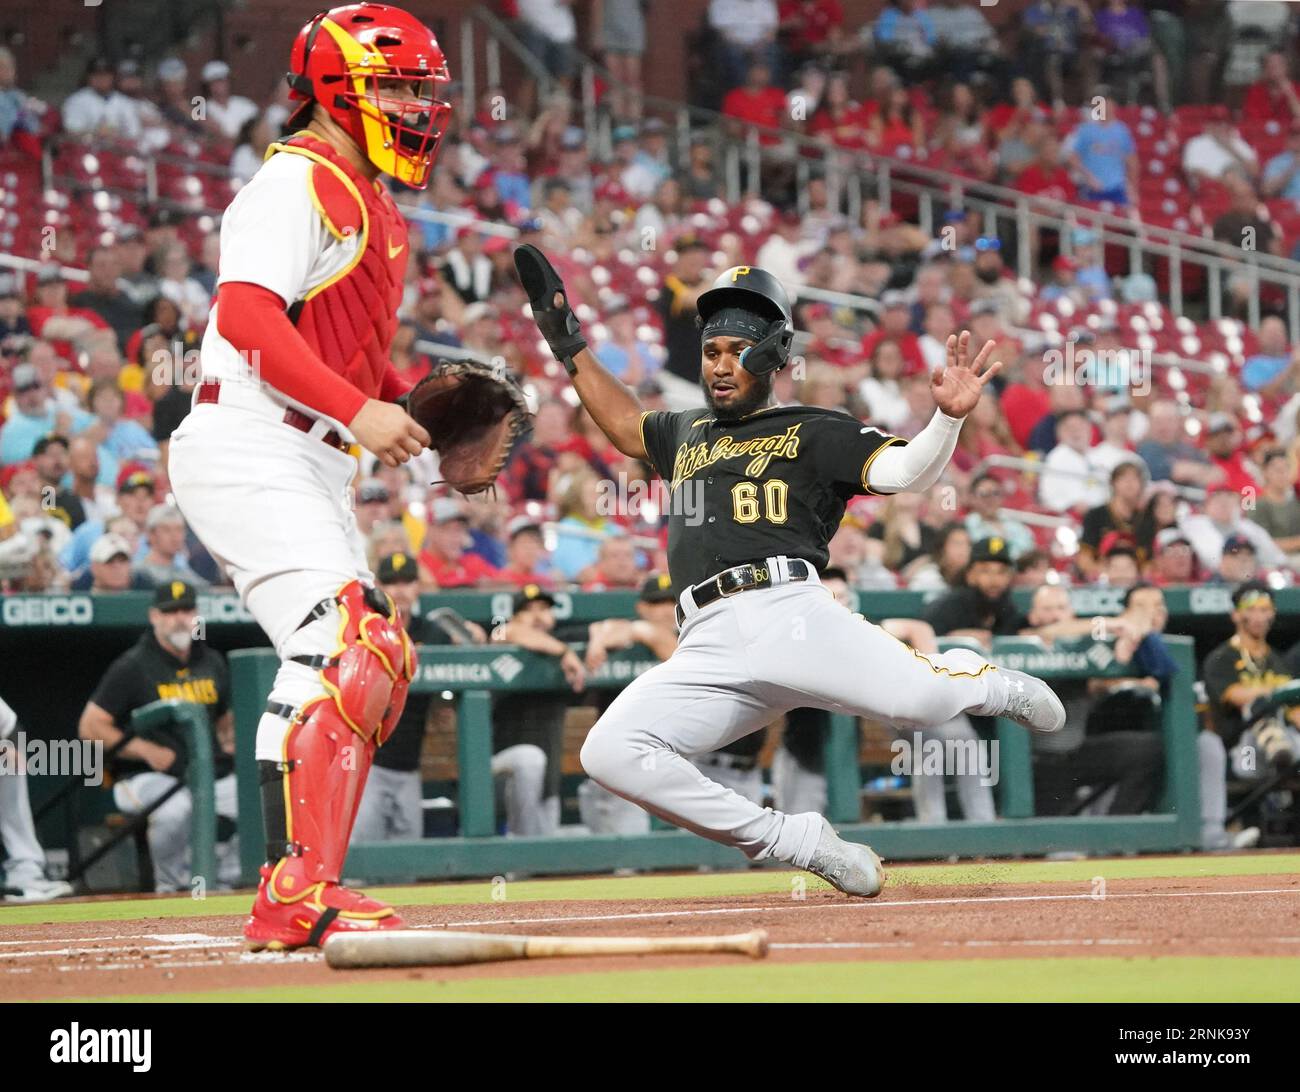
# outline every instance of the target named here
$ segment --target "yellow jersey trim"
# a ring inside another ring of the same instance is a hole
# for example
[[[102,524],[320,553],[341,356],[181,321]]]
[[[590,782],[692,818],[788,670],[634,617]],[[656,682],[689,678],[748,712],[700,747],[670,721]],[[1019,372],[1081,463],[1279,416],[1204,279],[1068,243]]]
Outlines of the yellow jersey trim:
[[[869,469],[873,462],[880,453],[889,447],[904,442],[900,437],[891,436],[873,452],[865,461],[862,468],[860,479],[862,487],[867,495],[878,496],[887,496],[891,494],[881,494],[871,488],[867,482]]]

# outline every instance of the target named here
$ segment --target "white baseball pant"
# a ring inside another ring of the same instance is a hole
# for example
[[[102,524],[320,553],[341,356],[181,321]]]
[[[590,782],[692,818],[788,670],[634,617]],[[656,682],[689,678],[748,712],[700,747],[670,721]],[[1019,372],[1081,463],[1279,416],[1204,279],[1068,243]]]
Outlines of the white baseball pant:
[[[996,669],[967,649],[923,656],[837,603],[814,576],[802,583],[787,583],[786,557],[766,559],[777,585],[738,593],[697,609],[687,588],[679,600],[685,616],[676,653],[624,689],[589,733],[580,757],[588,774],[606,788],[681,827],[740,850],[754,860],[774,859],[805,868],[820,836],[821,818],[813,813],[791,815],[761,807],[704,776],[688,758],[716,750],[760,728],[793,708],[805,706],[878,719],[902,728],[941,724],[964,712],[992,715],[1005,706],[1006,687]]]
[[[221,403],[196,405],[172,437],[168,471],[178,507],[203,544],[227,569],[244,604],[268,636],[282,661],[269,700],[294,708],[321,692],[317,670],[288,660],[294,655],[331,655],[336,645],[337,613],[329,612],[304,626],[300,624],[320,601],[333,597],[342,585],[355,578],[374,583],[352,509],[350,485],[359,465],[354,457],[321,441],[314,433],[303,433],[282,422],[283,408],[248,384],[222,384]],[[280,762],[287,720],[266,712],[259,723],[255,757]]]
[[[191,840],[192,796],[188,787],[182,787],[149,815],[147,830],[149,848],[154,870],[155,891],[172,892],[187,889],[191,880]],[[128,815],[139,814],[161,797],[177,783],[177,778],[165,773],[146,771],[116,782],[113,787],[114,800],[119,810]],[[217,815],[233,820],[237,818],[236,775],[230,774],[213,782]],[[233,883],[238,875],[237,847],[218,845],[218,883]]]

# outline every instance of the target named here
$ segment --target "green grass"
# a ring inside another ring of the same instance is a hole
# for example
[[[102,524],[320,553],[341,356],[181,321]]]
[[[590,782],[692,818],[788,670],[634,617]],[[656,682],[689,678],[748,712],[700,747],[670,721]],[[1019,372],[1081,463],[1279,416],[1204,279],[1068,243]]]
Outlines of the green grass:
[[[336,985],[88,998],[114,1002],[237,1002],[408,1001],[441,1002],[532,1001],[639,1002],[663,1001],[724,1002],[866,1001],[897,1002],[940,1000],[966,1002],[1078,1001],[1100,1002],[1237,1001],[1300,1001],[1300,959],[1172,957],[1167,958],[1079,958],[770,964],[747,962],[732,966],[625,972],[615,975],[594,973],[445,980],[353,982]]]
[[[1275,876],[1300,874],[1300,853],[1266,853],[1252,855],[1140,857],[1053,862],[1035,861],[968,862],[952,865],[915,865],[890,869],[889,888],[897,897],[902,889],[936,886],[984,886],[1046,882],[1087,883],[1099,875],[1108,879],[1189,878],[1242,875]],[[768,869],[744,871],[520,881],[508,883],[501,892],[508,902],[694,898],[790,893],[792,877],[804,874]],[[0,926],[37,923],[73,923],[81,921],[141,921],[247,913],[250,900],[247,894],[220,894],[198,900],[185,897],[109,899],[0,908]],[[495,902],[492,884],[482,881],[371,889],[370,893],[397,906],[468,905]],[[809,880],[812,889],[825,886],[818,881]]]

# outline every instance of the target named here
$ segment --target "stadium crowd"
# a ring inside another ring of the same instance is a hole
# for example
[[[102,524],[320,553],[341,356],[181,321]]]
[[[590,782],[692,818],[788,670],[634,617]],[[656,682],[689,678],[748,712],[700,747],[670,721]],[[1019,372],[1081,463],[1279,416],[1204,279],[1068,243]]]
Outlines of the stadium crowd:
[[[1086,223],[1073,231],[1069,258],[1042,232],[1040,284],[1012,277],[999,238],[981,235],[979,216],[951,209],[936,238],[870,200],[851,223],[815,172],[797,203],[781,207],[759,195],[726,206],[712,135],[699,133],[681,162],[663,120],[616,116],[607,157],[596,157],[563,89],[520,116],[496,87],[467,104],[452,85],[453,116],[434,183],[424,195],[403,194],[422,244],[411,273],[393,358],[414,379],[436,354],[498,356],[527,379],[538,409],[534,434],[514,455],[497,498],[467,502],[445,495],[428,460],[407,471],[368,465],[358,477],[356,516],[375,560],[400,548],[419,558],[423,587],[560,586],[633,588],[665,562],[649,468],[615,453],[574,401],[530,324],[501,227],[556,254],[603,360],[653,407],[699,403],[693,301],[718,268],[749,261],[775,271],[792,287],[868,296],[874,310],[845,309],[806,292],[797,307],[801,354],[777,384],[780,398],[841,408],[906,437],[929,416],[928,372],[942,361],[946,333],[963,326],[997,342],[1005,374],[965,428],[950,474],[925,497],[861,498],[833,542],[833,558],[857,588],[937,587],[961,581],[971,542],[995,533],[1008,539],[1022,578],[1109,583],[1292,580],[1300,545],[1297,473],[1300,353],[1281,316],[1269,315],[1252,331],[1233,318],[1191,327],[1191,340],[1229,363],[1211,378],[1135,370],[1108,384],[1053,373],[1053,347],[1120,362],[1165,325],[1187,341],[1188,326],[1156,303],[1150,276],[1112,276],[1109,256]],[[57,222],[52,256],[85,265],[83,281],[58,260],[1,275],[0,569],[7,590],[125,590],[177,578],[220,585],[225,578],[167,502],[167,438],[187,410],[220,247],[216,225],[165,203],[149,210],[123,206],[92,224]],[[768,38],[738,40],[739,9],[775,5],[713,3],[708,11],[713,45],[734,77],[721,108],[736,123],[802,127],[842,145],[897,153],[908,142],[935,163],[1065,198],[1122,204],[1138,190],[1135,142],[1116,99],[1104,122],[1085,121],[1062,97],[1103,75],[1105,49],[1079,52],[1079,72],[1030,49],[1018,66],[969,5],[898,3],[856,36],[841,27],[834,4],[787,4]],[[4,137],[12,160],[31,138],[106,155],[114,137],[228,158],[235,186],[250,174],[285,117],[283,99],[259,107],[232,88],[226,63],[212,60],[198,73],[202,118],[183,108],[194,86],[181,60],[163,59],[149,86],[137,61],[90,63],[83,86],[54,112],[16,91],[13,58],[0,52]],[[1201,118],[1205,130],[1183,144],[1181,184],[1194,192],[1218,184],[1257,211],[1263,193],[1294,197],[1300,112],[1284,51],[1259,51],[1248,81],[1234,56],[1152,85],[1196,99],[1237,81],[1243,106],[1235,130],[1225,107],[1157,105]],[[1024,31],[1058,41],[1061,18],[1092,42],[1144,20],[1133,5],[1031,4]],[[845,57],[869,54],[869,99],[853,102]],[[1254,150],[1281,126],[1287,147],[1265,163]],[[966,82],[952,83],[945,58],[957,53]],[[1204,28],[1188,16],[1188,62]],[[1262,220],[1269,249],[1280,250],[1283,234]],[[766,84],[779,71],[791,89]]]

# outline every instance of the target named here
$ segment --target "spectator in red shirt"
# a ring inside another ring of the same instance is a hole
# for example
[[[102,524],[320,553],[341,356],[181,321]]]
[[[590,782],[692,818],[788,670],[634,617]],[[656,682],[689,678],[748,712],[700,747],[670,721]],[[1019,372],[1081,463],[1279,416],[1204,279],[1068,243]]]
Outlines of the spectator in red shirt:
[[[869,119],[861,104],[851,97],[849,92],[848,73],[835,72],[828,77],[823,102],[810,119],[809,126],[809,135],[827,138],[840,147],[861,150],[867,148],[867,132]]]
[[[513,519],[508,526],[507,564],[498,574],[502,581],[522,588],[529,584],[535,584],[547,590],[554,590],[554,580],[547,570],[548,563],[542,528],[537,521],[524,514]]]
[[[38,272],[34,303],[28,308],[27,316],[33,335],[51,341],[59,355],[68,360],[76,359],[72,343],[94,330],[111,330],[109,324],[100,316],[89,309],[72,307],[68,305],[67,286],[61,267],[57,265],[47,265]]]
[[[1028,194],[1059,201],[1074,202],[1078,193],[1068,172],[1060,160],[1060,145],[1055,136],[1047,133],[1038,144],[1035,160],[1015,178],[1014,188]]]
[[[918,338],[909,328],[911,319],[911,310],[905,295],[899,291],[888,291],[882,297],[882,310],[879,327],[862,337],[861,356],[867,359],[872,358],[879,343],[885,340],[893,340],[898,346],[905,362],[905,374],[928,371]]]
[[[749,126],[755,125],[767,128],[780,128],[786,121],[786,96],[783,90],[771,84],[771,70],[765,62],[757,61],[749,67],[745,84],[729,91],[723,99],[722,113],[738,122],[733,128],[738,136],[743,136]],[[772,145],[779,143],[779,137],[763,131],[759,137],[761,144]]]
[[[1028,446],[1031,433],[1039,422],[1050,413],[1052,408],[1049,394],[1043,379],[1046,364],[1040,355],[1026,356],[1021,363],[1020,379],[1006,388],[1000,398],[1001,407],[1015,441],[1023,448]]]
[[[1243,451],[1241,445],[1242,435],[1236,419],[1230,414],[1218,412],[1210,414],[1207,424],[1205,446],[1211,464],[1220,468],[1224,473],[1222,483],[1244,497],[1246,489],[1252,490],[1251,495],[1258,495],[1259,485],[1245,465]]]
[[[460,502],[450,496],[435,499],[431,507],[430,523],[425,539],[425,547],[419,556],[422,581],[433,589],[472,587],[481,583],[501,581],[500,571],[478,555],[468,552],[471,541],[468,529],[468,521]]]
[[[541,403],[534,418],[531,438],[517,445],[501,478],[502,488],[513,505],[529,500],[543,501],[547,500],[550,475],[556,463],[560,446],[572,436],[571,426],[574,414],[571,407],[557,399]]]
[[[1051,112],[1037,99],[1037,91],[1032,81],[1025,77],[1018,77],[1012,81],[1010,101],[992,106],[983,119],[989,136],[989,144],[996,145],[1006,134],[1008,129],[1018,132],[1037,122],[1048,121]]]
[[[636,550],[630,538],[621,535],[604,539],[600,545],[596,562],[578,575],[583,591],[605,591],[638,588],[641,582],[641,575],[638,567]]]
[[[779,31],[786,52],[792,58],[795,65],[838,50],[843,40],[844,12],[839,0],[780,0],[778,5]]]
[[[1280,50],[1272,50],[1264,56],[1261,69],[1261,79],[1249,87],[1243,103],[1241,115],[1243,122],[1265,122],[1271,120],[1288,123],[1294,119],[1300,119],[1300,83],[1291,79],[1288,69],[1288,61],[1286,53]]]

